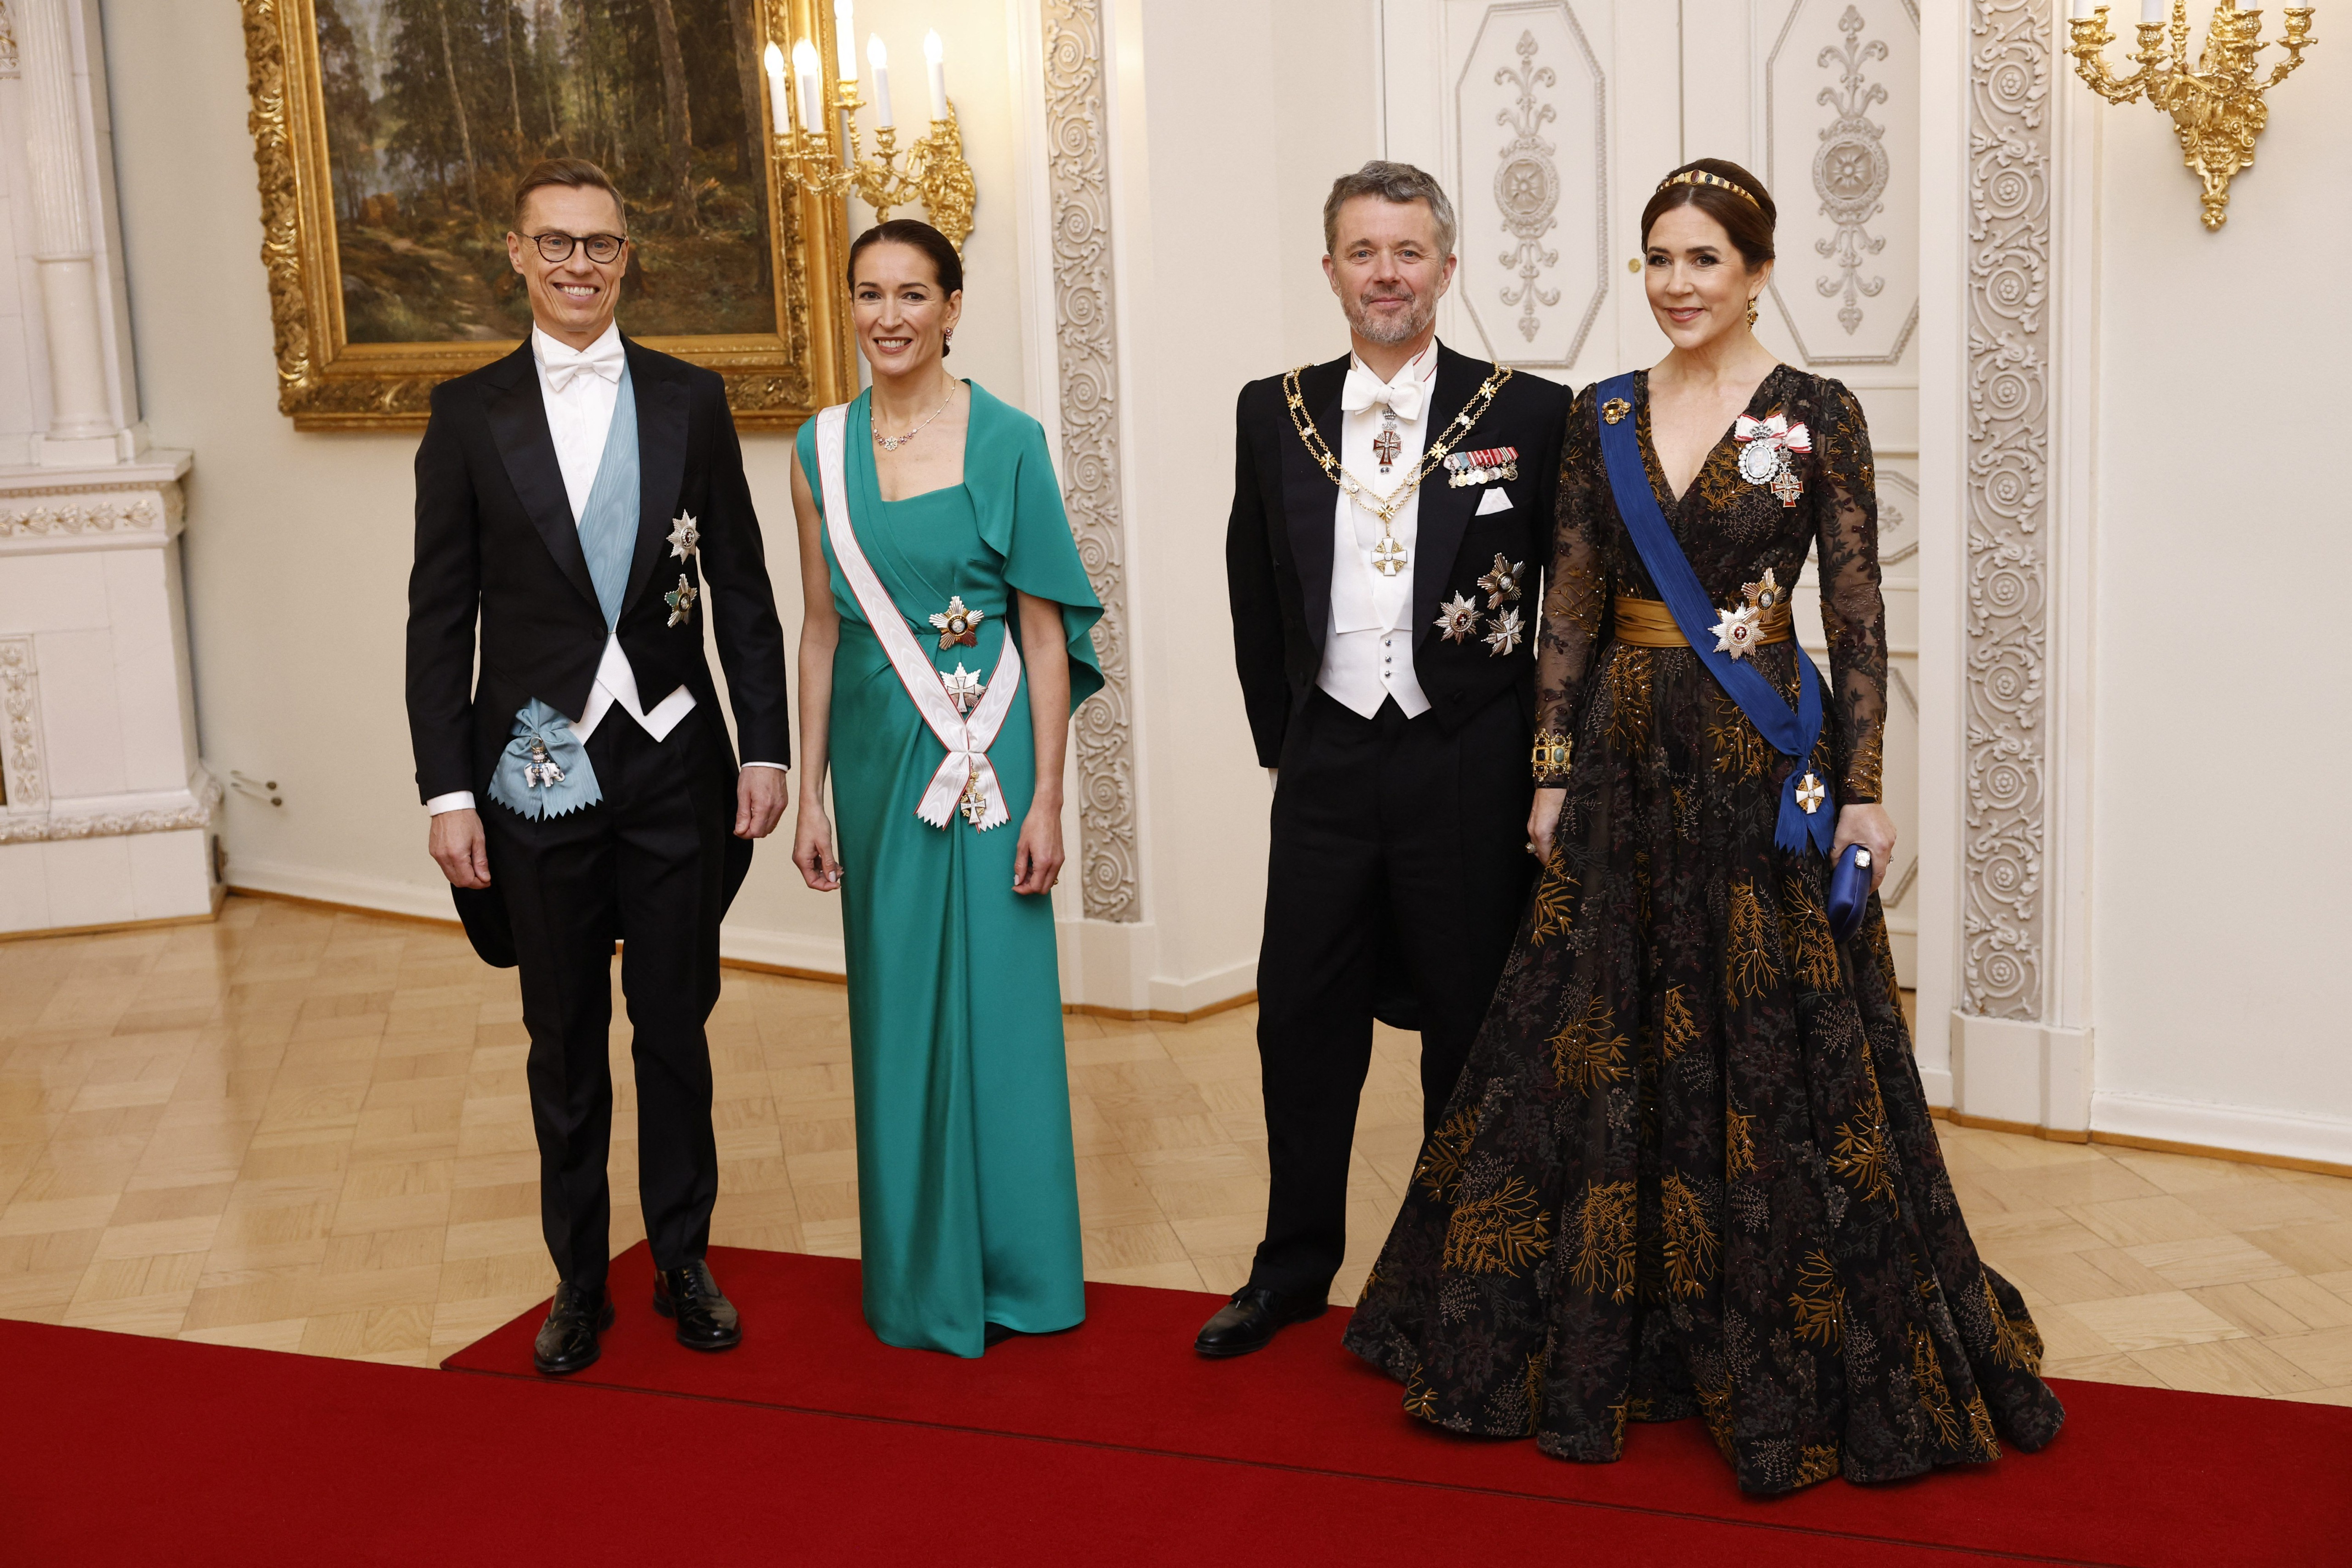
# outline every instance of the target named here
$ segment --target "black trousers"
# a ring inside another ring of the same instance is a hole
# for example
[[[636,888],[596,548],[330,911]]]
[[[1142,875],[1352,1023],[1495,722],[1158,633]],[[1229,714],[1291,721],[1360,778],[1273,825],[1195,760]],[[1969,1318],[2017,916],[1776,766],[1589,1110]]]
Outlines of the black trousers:
[[[1368,721],[1317,689],[1286,736],[1273,807],[1265,925],[1258,972],[1260,1048],[1271,1182],[1265,1237],[1255,1255],[1250,1283],[1296,1296],[1325,1296],[1343,1259],[1349,1156],[1358,1107],[1370,1057],[1375,993],[1410,989],[1421,1026],[1424,1131],[1433,1125],[1461,1071],[1504,965],[1536,867],[1525,848],[1530,784],[1528,730],[1516,700],[1506,695],[1448,734],[1429,713],[1409,721],[1391,700]],[[1403,975],[1381,973],[1383,963],[1402,965]]]
[[[601,1289],[607,1273],[610,1204],[607,1171],[613,1106],[609,1048],[613,944],[623,942],[622,982],[631,1025],[637,1103],[639,1194],[655,1266],[674,1269],[704,1256],[719,1184],[706,1021],[719,996],[718,926],[723,908],[723,855],[734,812],[725,767],[712,751],[709,717],[698,706],[657,743],[625,711],[610,710],[585,744],[603,797],[598,805],[558,817],[527,819],[491,801],[483,807],[493,884],[500,889],[514,932],[530,1047],[527,1074],[541,1161],[542,1227],[562,1279]]]

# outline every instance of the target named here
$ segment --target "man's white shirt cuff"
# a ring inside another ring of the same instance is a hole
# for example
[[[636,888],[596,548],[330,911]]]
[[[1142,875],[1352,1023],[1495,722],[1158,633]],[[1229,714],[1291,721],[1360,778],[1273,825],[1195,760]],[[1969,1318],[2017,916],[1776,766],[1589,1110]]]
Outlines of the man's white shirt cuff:
[[[429,816],[438,816],[451,811],[476,809],[476,795],[468,790],[444,794],[427,799],[425,804]]]

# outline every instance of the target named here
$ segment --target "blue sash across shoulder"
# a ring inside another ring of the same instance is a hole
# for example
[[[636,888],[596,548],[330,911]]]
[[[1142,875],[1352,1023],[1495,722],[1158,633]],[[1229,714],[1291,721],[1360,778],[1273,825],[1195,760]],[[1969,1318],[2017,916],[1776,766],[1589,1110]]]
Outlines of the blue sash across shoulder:
[[[1781,850],[1801,854],[1809,843],[1826,856],[1832,841],[1835,806],[1824,780],[1816,807],[1809,812],[1798,800],[1799,785],[1821,732],[1823,707],[1822,680],[1810,657],[1800,647],[1795,650],[1801,692],[1795,712],[1759,668],[1717,648],[1712,628],[1716,612],[1658,504],[1639,451],[1637,418],[1625,417],[1612,425],[1598,411],[1612,400],[1635,401],[1635,375],[1630,373],[1603,381],[1593,393],[1601,452],[1617,509],[1649,575],[1694,651],[1768,743],[1793,761],[1782,786],[1774,842]]]

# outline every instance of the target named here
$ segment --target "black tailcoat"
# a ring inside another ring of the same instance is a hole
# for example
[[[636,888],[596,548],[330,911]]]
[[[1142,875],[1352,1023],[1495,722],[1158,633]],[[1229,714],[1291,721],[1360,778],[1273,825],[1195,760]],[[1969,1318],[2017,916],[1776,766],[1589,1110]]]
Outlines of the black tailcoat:
[[[1569,390],[1529,374],[1513,374],[1454,450],[1516,447],[1517,478],[1455,489],[1440,466],[1420,488],[1410,624],[1414,672],[1431,709],[1412,721],[1391,700],[1368,721],[1318,689],[1330,603],[1338,489],[1301,441],[1278,376],[1250,384],[1239,397],[1235,490],[1226,547],[1237,666],[1260,762],[1279,771],[1273,810],[1265,924],[1258,972],[1259,1026],[1271,1182],[1266,1235],[1254,1263],[1251,1283],[1319,1300],[1343,1258],[1349,1152],[1376,1016],[1420,1032],[1425,1120],[1447,1100],[1500,974],[1534,866],[1523,847],[1529,798],[1535,630],[1550,542]],[[1427,427],[1433,445],[1469,402],[1493,367],[1441,347]],[[1300,373],[1304,407],[1333,453],[1340,450],[1341,394],[1349,362],[1342,358]],[[1478,630],[1458,641],[1437,630],[1441,605],[1460,594],[1478,605]],[[1500,557],[1520,580],[1519,598],[1494,607],[1480,583]],[[1486,641],[1497,608],[1517,609],[1523,635],[1507,653]]]

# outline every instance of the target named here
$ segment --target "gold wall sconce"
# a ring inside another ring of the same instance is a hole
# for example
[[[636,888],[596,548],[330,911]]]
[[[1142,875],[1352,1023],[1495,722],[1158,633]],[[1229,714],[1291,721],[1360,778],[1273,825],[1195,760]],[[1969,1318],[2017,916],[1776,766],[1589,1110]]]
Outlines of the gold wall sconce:
[[[2168,49],[2164,0],[2144,0],[2134,74],[2119,79],[2108,70],[2104,51],[2112,41],[2105,4],[2072,18],[2069,50],[2084,82],[2112,104],[2142,97],[2173,119],[2187,165],[2202,182],[2202,225],[2212,231],[2224,225],[2231,178],[2254,162],[2255,143],[2268,119],[2264,94],[2301,65],[2303,50],[2318,41],[2311,37],[2312,6],[2284,7],[2284,34],[2275,44],[2261,42],[2261,11],[2239,9],[2231,0],[2218,0],[2193,71],[2188,55],[2187,0],[2169,0]],[[2262,48],[2283,47],[2288,56],[2262,79],[2254,58]]]
[[[833,0],[836,79],[829,100],[823,83],[822,54],[813,37],[802,36],[792,47],[793,87],[787,93],[784,52],[772,41],[763,52],[772,114],[772,141],[783,178],[813,194],[827,197],[852,191],[876,211],[877,221],[887,221],[894,208],[921,204],[936,227],[960,250],[971,229],[977,187],[962,150],[959,122],[944,86],[943,50],[936,30],[926,34],[925,52],[931,111],[930,131],[907,147],[905,169],[899,169],[887,49],[878,35],[869,37],[866,52],[876,121],[874,156],[864,156],[856,117],[861,106],[852,0]]]

